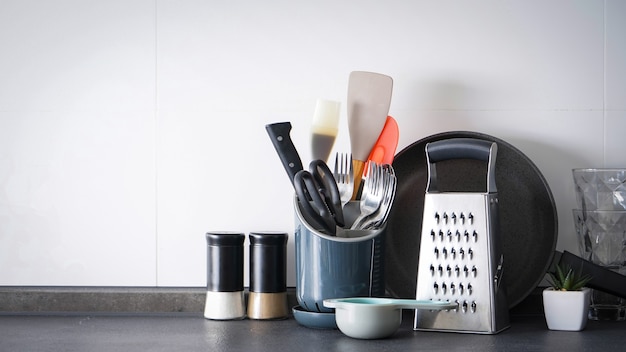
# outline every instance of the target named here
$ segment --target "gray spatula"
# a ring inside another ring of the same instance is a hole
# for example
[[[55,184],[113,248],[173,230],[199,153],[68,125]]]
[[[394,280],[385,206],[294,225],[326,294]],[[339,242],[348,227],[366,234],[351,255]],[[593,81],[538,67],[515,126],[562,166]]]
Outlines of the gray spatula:
[[[369,154],[376,142],[385,124],[389,111],[392,93],[393,81],[391,77],[378,73],[359,71],[350,72],[347,102],[347,112],[349,131],[355,178],[355,187],[352,197],[356,197],[359,190],[365,162]]]

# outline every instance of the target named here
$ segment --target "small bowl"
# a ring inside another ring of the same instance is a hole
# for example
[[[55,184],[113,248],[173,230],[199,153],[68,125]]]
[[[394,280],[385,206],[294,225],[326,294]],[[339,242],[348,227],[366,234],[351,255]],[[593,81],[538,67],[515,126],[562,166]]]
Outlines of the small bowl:
[[[457,308],[457,304],[453,303],[438,301],[413,300],[361,297],[355,297],[353,298],[327,299],[323,301],[324,306],[331,308],[335,308],[335,317],[338,328],[346,335],[353,338],[362,339],[378,339],[388,337],[395,333],[402,321],[402,309],[419,309],[438,310],[453,309]]]
[[[335,319],[335,312],[311,312],[306,310],[299,305],[292,307],[292,311],[295,319],[299,324],[309,328],[320,329],[337,329],[337,325]]]

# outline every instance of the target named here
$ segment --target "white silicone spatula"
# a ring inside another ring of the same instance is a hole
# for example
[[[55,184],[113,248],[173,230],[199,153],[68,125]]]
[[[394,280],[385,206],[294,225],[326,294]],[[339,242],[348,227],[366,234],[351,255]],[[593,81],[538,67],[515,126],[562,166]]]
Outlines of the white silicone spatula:
[[[384,126],[388,116],[392,93],[393,81],[391,77],[378,73],[359,71],[352,71],[349,78],[347,105],[347,113],[351,148],[355,179],[355,186],[353,194],[357,196],[360,186],[364,165]]]
[[[337,136],[340,113],[340,102],[322,99],[318,99],[316,105],[311,131],[312,160],[320,160],[327,161]]]

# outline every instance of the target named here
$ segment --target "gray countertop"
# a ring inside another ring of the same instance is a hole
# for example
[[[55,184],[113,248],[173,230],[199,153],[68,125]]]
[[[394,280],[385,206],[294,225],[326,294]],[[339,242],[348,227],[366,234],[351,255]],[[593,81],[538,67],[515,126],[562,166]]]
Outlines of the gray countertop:
[[[242,320],[236,321],[211,321],[202,316],[205,294],[204,288],[117,288],[1,287],[0,292],[0,352],[9,351],[205,351],[447,351],[611,351],[626,350],[626,322],[590,321],[583,332],[569,332],[551,331],[547,329],[543,314],[540,288],[511,310],[511,327],[497,335],[487,335],[413,331],[412,326],[413,311],[404,310],[403,324],[392,337],[380,340],[358,340],[347,337],[338,330],[316,330],[299,325],[292,316],[285,320],[269,321]],[[289,293],[289,305],[297,304],[292,288]]]
[[[0,351],[216,351],[454,351],[617,351],[626,348],[626,322],[606,322],[590,321],[583,332],[561,332],[548,330],[542,315],[512,315],[510,328],[496,335],[486,335],[412,331],[412,311],[404,315],[402,326],[392,337],[380,340],[358,340],[347,337],[338,330],[317,330],[301,326],[291,317],[285,320],[269,321],[240,320],[236,321],[215,321],[204,319],[201,315],[185,313],[161,315],[92,315],[75,313],[70,315],[0,315]]]

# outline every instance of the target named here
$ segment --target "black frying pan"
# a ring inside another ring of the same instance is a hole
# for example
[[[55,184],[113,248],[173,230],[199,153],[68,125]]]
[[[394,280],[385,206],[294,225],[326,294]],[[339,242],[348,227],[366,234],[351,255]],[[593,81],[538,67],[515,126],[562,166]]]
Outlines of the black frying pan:
[[[496,182],[499,198],[500,231],[505,259],[504,277],[509,307],[517,305],[540,283],[551,264],[557,240],[557,212],[551,191],[543,176],[533,162],[520,151],[503,140],[482,133],[457,131],[429,136],[410,145],[396,155],[393,164],[398,180],[397,195],[388,219],[385,260],[385,275],[387,291],[395,298],[415,298],[417,270],[424,196],[428,177],[425,149],[427,143],[450,138],[475,138],[498,143],[496,163]],[[437,163],[438,189],[442,191],[486,192],[486,163],[474,160],[454,159]]]

